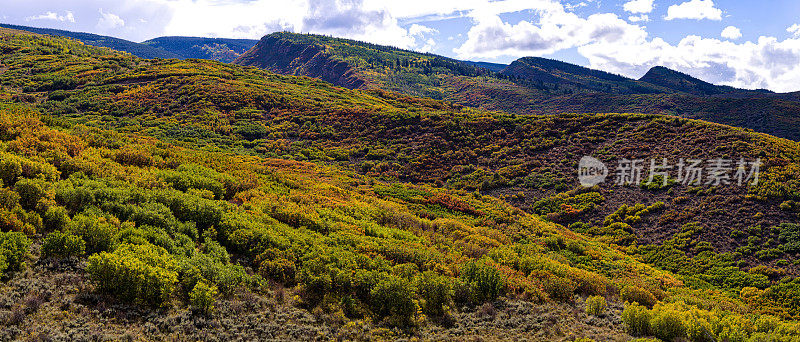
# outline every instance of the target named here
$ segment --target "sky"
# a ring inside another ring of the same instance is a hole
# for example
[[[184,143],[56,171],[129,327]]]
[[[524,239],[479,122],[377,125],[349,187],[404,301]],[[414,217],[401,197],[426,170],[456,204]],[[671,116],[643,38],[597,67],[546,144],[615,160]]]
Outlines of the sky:
[[[509,63],[520,57],[538,56],[562,60],[639,79],[652,66],[665,66],[714,83],[752,89],[761,88],[782,92],[800,91],[800,0],[745,1],[739,0],[359,0],[0,0],[0,22],[13,24],[87,32],[118,37],[139,42],[160,36],[175,35],[256,39],[275,31],[325,34],[355,39],[469,60]]]

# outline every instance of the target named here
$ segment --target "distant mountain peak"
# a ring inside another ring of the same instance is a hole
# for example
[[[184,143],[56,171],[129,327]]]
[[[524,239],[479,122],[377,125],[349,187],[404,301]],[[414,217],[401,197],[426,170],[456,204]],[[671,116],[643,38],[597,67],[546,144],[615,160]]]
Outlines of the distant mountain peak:
[[[619,75],[557,60],[540,57],[523,57],[513,62],[501,72],[502,74],[526,80],[542,87],[547,86],[563,86],[572,87],[579,90],[617,94],[639,94],[662,93],[674,93],[672,90]]]
[[[682,72],[678,71],[662,66],[654,66],[643,77],[638,80],[656,85],[691,94],[704,96],[726,94],[734,94],[739,93],[743,94],[752,93],[771,93],[770,91],[764,90],[750,90],[740,89],[728,86],[715,85]]]
[[[514,62],[516,62],[538,67],[550,72],[556,71],[565,72],[572,74],[580,74],[602,79],[613,81],[621,81],[630,80],[622,76],[598,70],[588,68],[578,65],[557,60],[540,57],[523,57]]]
[[[234,64],[253,66],[270,70],[278,73],[300,75],[319,78],[335,85],[353,89],[363,86],[367,82],[354,69],[348,62],[335,58],[325,51],[325,47],[315,42],[298,41],[296,40],[312,37],[282,32],[277,32],[265,36],[250,49],[234,60]]]
[[[66,37],[76,39],[88,45],[110,48],[114,50],[127,52],[142,58],[179,58],[180,56],[170,52],[146,45],[118,38],[82,32],[77,32],[55,29],[44,28],[24,26],[0,23],[1,27],[41,34]]]
[[[142,44],[154,47],[177,55],[184,59],[188,58],[209,59],[229,63],[234,60],[254,46],[259,40],[243,39],[215,38],[197,37],[172,36],[165,36],[152,39],[142,42]]]

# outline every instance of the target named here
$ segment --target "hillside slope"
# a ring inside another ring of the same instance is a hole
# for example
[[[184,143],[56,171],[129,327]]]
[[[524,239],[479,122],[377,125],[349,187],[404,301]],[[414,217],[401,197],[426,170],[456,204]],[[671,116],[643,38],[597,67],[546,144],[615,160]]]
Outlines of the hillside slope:
[[[230,63],[255,45],[259,40],[243,39],[211,38],[197,37],[188,37],[171,36],[167,37],[159,37],[142,42],[141,44],[151,46],[174,54],[183,59],[189,58],[206,59]]]
[[[663,85],[630,79],[557,61],[533,58],[520,59],[498,74],[477,64],[459,61],[435,55],[416,53],[395,48],[330,37],[282,32],[265,36],[259,44],[233,63],[254,66],[285,74],[310,76],[352,89],[379,89],[442,100],[486,110],[497,110],[517,114],[535,115],[565,113],[629,112],[680,116],[746,128],[793,140],[800,140],[800,102],[791,94],[782,95],[712,86],[723,93],[712,96],[693,95],[697,87],[680,87],[680,82],[667,82]]]
[[[81,339],[93,335],[116,339],[136,336],[159,339],[213,336],[233,338],[263,338],[265,333],[280,339],[356,335],[389,337],[405,334],[400,331],[370,332],[379,326],[411,328],[420,324],[421,334],[460,335],[457,329],[429,331],[423,327],[427,318],[415,309],[417,299],[428,300],[420,307],[433,325],[446,313],[463,325],[479,318],[469,306],[497,300],[500,295],[525,296],[534,301],[553,301],[536,278],[527,278],[528,269],[483,257],[495,250],[530,249],[517,257],[534,258],[544,280],[573,279],[584,288],[576,293],[601,294],[633,282],[660,294],[670,286],[682,286],[679,281],[606,246],[529,215],[494,199],[455,194],[427,187],[389,185],[310,163],[243,157],[179,148],[148,139],[78,126],[56,129],[46,126],[30,108],[0,103],[0,128],[4,133],[3,166],[15,163],[24,167],[22,174],[0,172],[7,187],[0,188],[5,200],[0,210],[3,216],[22,219],[3,222],[0,253],[6,253],[6,240],[14,237],[37,247],[21,255],[22,263],[0,273],[7,282],[0,283],[1,339],[15,339],[33,333],[55,339]],[[545,254],[540,245],[553,236],[600,255],[614,272],[603,274],[563,265]],[[586,331],[568,329],[572,335],[599,338],[625,335],[620,328],[589,327],[569,311],[550,310],[554,320],[586,327]],[[491,274],[501,287],[469,290],[471,278],[461,264]],[[213,288],[220,297],[213,317],[192,298],[202,287]],[[434,297],[440,289],[464,278],[468,297]],[[497,305],[512,314],[516,307],[532,307],[528,302],[502,300]],[[129,317],[111,318],[103,306],[111,306],[113,311]],[[79,242],[79,248],[56,239],[65,236]],[[287,320],[292,330],[273,324],[273,319]],[[543,338],[558,336],[537,324]],[[504,333],[508,338],[525,333],[513,328]],[[204,326],[223,326],[225,330],[204,330]],[[342,328],[343,321],[352,321],[353,327]],[[384,299],[394,305],[384,310]],[[316,327],[321,322],[340,322]],[[464,309],[446,309],[455,304]]]
[[[518,195],[509,199],[525,209],[532,209],[540,199],[573,189],[578,183],[574,176],[577,161],[584,155],[606,156],[607,160],[644,157],[691,158],[769,159],[767,171],[774,173],[786,166],[780,160],[797,161],[796,143],[723,126],[655,116],[631,115],[601,115],[515,116],[487,114],[432,100],[417,99],[380,91],[362,92],[333,87],[321,81],[270,74],[209,61],[138,61],[96,62],[77,57],[57,63],[89,63],[94,72],[78,78],[79,70],[53,68],[45,75],[26,75],[26,54],[7,54],[2,62],[10,68],[0,76],[7,87],[45,98],[38,104],[44,111],[87,124],[133,132],[142,132],[172,141],[264,156],[338,163],[372,176],[445,185],[455,189],[477,190],[496,195]],[[796,214],[778,209],[782,201],[797,200],[794,189],[773,199],[759,201],[745,200],[754,189],[733,186],[697,189],[693,186],[677,185],[668,194],[637,189],[606,187],[601,193],[606,200],[595,205],[596,212],[586,217],[576,216],[565,224],[590,219],[596,225],[622,205],[649,204],[683,196],[693,200],[677,202],[648,221],[632,225],[632,232],[640,242],[663,242],[684,225],[697,221],[708,227],[704,239],[722,253],[747,244],[746,236],[733,237],[731,232],[756,225],[769,226],[795,222]],[[57,84],[41,80],[68,76],[77,80],[70,90],[54,90]],[[762,213],[755,219],[746,219],[736,210],[717,210],[739,199],[742,212]],[[761,260],[754,255],[742,257],[752,264],[773,264],[779,260]],[[727,198],[705,195],[707,190],[723,192]],[[127,70],[113,70],[112,65],[129,65]],[[711,209],[695,213],[702,202]],[[780,245],[779,240],[773,240],[771,247]],[[735,225],[720,224],[734,220]]]
[[[679,90],[675,90],[642,80],[638,81],[621,76],[587,68],[572,64],[538,57],[525,57],[514,61],[499,73],[530,81],[541,86],[560,86],[578,91],[592,91],[613,94],[642,94],[683,92]]]
[[[434,55],[417,53],[390,47],[319,35],[305,35],[286,32],[278,32],[263,37],[255,47],[232,63],[240,65],[253,66],[285,74],[315,77],[346,88],[382,89],[401,92],[409,95],[430,97],[436,99],[443,99],[448,94],[442,89],[449,80],[442,76],[467,76],[471,77],[493,75],[492,71],[472,64]]]
[[[28,233],[3,235],[15,247],[33,239],[30,259],[8,251],[14,264],[3,287],[4,338],[30,335],[50,326],[88,324],[110,335],[118,323],[137,335],[205,337],[212,325],[245,339],[260,331],[279,337],[384,338],[413,335],[446,339],[489,334],[501,339],[572,339],[587,336],[603,340],[628,338],[624,333],[667,336],[671,327],[622,332],[633,316],[668,317],[685,337],[703,316],[705,333],[721,340],[732,331],[747,338],[795,338],[800,295],[796,261],[799,239],[800,159],[797,143],[741,129],[674,117],[617,114],[518,116],[478,111],[434,100],[409,97],[392,92],[351,90],[313,79],[281,75],[212,61],[146,60],[82,45],[72,40],[0,30],[0,102],[0,121],[3,229]],[[759,185],[642,185],[576,188],[576,163],[586,154],[610,163],[622,158],[762,158],[765,163]],[[140,271],[161,290],[141,292],[113,279]],[[612,305],[600,319],[583,313],[585,296],[604,295]],[[218,290],[220,313],[208,315],[208,303]],[[23,273],[17,262],[27,258],[34,267]],[[520,313],[548,321],[512,320]],[[137,314],[119,317],[133,302]],[[283,331],[268,323],[288,319]],[[623,301],[638,302],[645,307],[629,304],[620,318]],[[38,232],[47,232],[47,249]]]
[[[315,77],[339,86],[355,89],[364,85],[367,81],[356,73],[348,63],[334,58],[326,52],[324,47],[316,44],[303,44],[281,39],[278,35],[274,34],[263,38],[251,49],[236,59],[234,64],[253,66],[285,74]]]
[[[33,27],[7,24],[0,23],[0,27],[19,30],[41,34],[59,36],[73,38],[79,40],[85,44],[93,46],[104,47],[119,51],[128,52],[138,57],[151,59],[152,58],[178,58],[178,55],[161,49],[138,43],[118,38],[93,34],[89,33],[75,32],[63,30]]]
[[[749,90],[739,89],[728,86],[718,86],[698,79],[686,74],[663,67],[652,67],[646,74],[639,79],[639,81],[645,82],[682,92],[700,96],[717,95],[734,95],[756,97],[773,93],[766,90]]]

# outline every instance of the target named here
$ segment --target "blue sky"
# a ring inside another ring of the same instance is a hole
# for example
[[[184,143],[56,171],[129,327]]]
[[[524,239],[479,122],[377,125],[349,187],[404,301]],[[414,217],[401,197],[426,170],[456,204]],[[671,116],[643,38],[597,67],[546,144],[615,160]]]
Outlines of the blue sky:
[[[465,59],[508,63],[523,56],[544,56],[638,78],[652,66],[661,65],[682,71],[711,82],[749,88],[765,88],[777,91],[800,91],[800,1],[666,0],[365,0],[0,0],[0,22],[96,33],[139,41],[166,35],[182,35],[245,38],[257,38],[277,30],[320,33],[363,40]]]

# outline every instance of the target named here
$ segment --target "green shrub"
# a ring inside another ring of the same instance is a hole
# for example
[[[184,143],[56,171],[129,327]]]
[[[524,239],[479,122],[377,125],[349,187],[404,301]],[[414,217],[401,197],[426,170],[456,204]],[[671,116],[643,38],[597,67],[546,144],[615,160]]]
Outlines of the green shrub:
[[[650,334],[651,328],[651,317],[650,312],[646,307],[633,303],[627,303],[622,313],[622,319],[628,333],[634,336],[645,336]]]
[[[545,291],[550,297],[551,299],[561,301],[573,301],[574,293],[578,286],[575,282],[569,279],[552,275],[543,280],[543,287]]]
[[[187,289],[193,289],[199,282],[212,282],[218,275],[220,271],[220,267],[210,258],[206,254],[195,253],[192,257],[181,260],[180,266],[179,279],[183,288]]]
[[[386,279],[378,283],[371,291],[371,304],[372,310],[378,319],[387,319],[391,324],[399,326],[408,326],[412,321],[413,316],[416,311],[416,306],[413,300],[413,290],[410,284],[405,280],[398,277],[391,276]]]
[[[686,327],[683,322],[679,313],[674,310],[665,308],[655,312],[650,322],[652,335],[664,341],[672,341],[686,336]]]
[[[164,170],[159,173],[160,177],[177,189],[184,192],[190,189],[208,190],[211,191],[216,199],[221,199],[231,193],[226,190],[226,184],[230,190],[234,182],[230,175],[221,174],[211,169],[195,164],[185,164],[180,166],[177,170]]]
[[[706,319],[699,317],[690,317],[683,321],[685,325],[686,330],[686,334],[689,340],[693,342],[713,342],[717,341],[716,335],[712,326]]]
[[[453,302],[459,305],[467,305],[472,304],[472,300],[473,301],[470,289],[470,284],[459,278],[454,279],[452,284]]]
[[[447,306],[450,304],[452,298],[450,282],[450,279],[431,271],[426,271],[416,278],[415,285],[418,294],[423,301],[422,304],[423,311],[426,315],[435,316],[440,316],[445,314]]]
[[[43,258],[56,257],[63,258],[83,255],[85,252],[85,242],[80,237],[57,231],[49,233],[43,242],[41,252]]]
[[[0,179],[0,208],[8,209],[12,209],[16,208],[19,204],[20,199],[19,194],[12,190],[11,189],[2,187],[2,182]]]
[[[181,224],[175,217],[170,209],[162,203],[158,203],[148,202],[135,207],[128,218],[128,220],[135,222],[137,226],[147,225],[161,228],[168,232],[175,232]]]
[[[490,301],[495,299],[504,293],[505,283],[503,278],[499,271],[485,260],[478,261],[469,261],[461,270],[461,278],[470,286],[470,290],[473,299],[477,302],[483,302]]]
[[[549,249],[554,251],[558,251],[564,248],[565,246],[565,241],[563,237],[559,235],[555,236],[551,236],[545,239],[545,243]]]
[[[0,160],[0,177],[3,181],[4,184],[8,184],[10,185],[15,183],[18,177],[22,175],[22,165],[18,160],[12,159],[3,158],[3,160]]]
[[[118,229],[114,224],[108,222],[106,218],[93,215],[91,216],[81,214],[75,216],[66,229],[68,233],[81,237],[86,244],[86,252],[90,254],[110,250],[114,242],[114,238]]]
[[[583,244],[577,240],[572,240],[567,243],[566,249],[578,255],[583,255],[585,252],[585,248]]]
[[[55,231],[65,229],[69,223],[70,219],[66,209],[60,206],[51,206],[46,211],[43,216],[43,224],[45,228],[49,231]]]
[[[651,191],[656,191],[666,189],[671,187],[677,183],[675,179],[668,177],[665,179],[663,175],[654,175],[652,181],[648,177],[641,181],[642,182],[638,185],[643,189]]]
[[[138,227],[134,227],[130,225],[123,224],[124,227],[115,235],[114,242],[117,243],[144,244],[151,244],[165,248],[169,252],[173,254],[180,254],[176,246],[176,242],[163,230],[161,228],[144,225]]]
[[[19,205],[11,210],[6,210],[0,209],[0,231],[9,231],[22,232],[28,235],[34,235],[42,226],[42,221],[40,216],[36,212],[23,210]]]
[[[0,177],[5,185],[10,185],[14,184],[22,177],[33,179],[40,178],[47,181],[52,181],[57,179],[59,175],[58,170],[52,165],[45,163],[30,160],[26,158],[11,154],[0,152]]]
[[[621,290],[620,294],[621,298],[624,302],[628,302],[637,303],[645,306],[649,308],[653,306],[657,301],[654,295],[650,292],[640,287],[633,285],[627,285]]]
[[[604,297],[600,296],[593,296],[586,299],[586,313],[590,315],[599,316],[603,314],[607,308],[607,303]]]
[[[769,333],[775,330],[779,326],[780,322],[779,318],[769,315],[761,315],[755,322],[754,327],[757,332]]]
[[[127,148],[122,150],[119,150],[115,156],[115,161],[121,164],[126,165],[130,165],[142,167],[152,165],[153,162],[152,157],[148,152],[131,148]]]
[[[216,262],[225,263],[230,263],[230,255],[226,249],[220,243],[216,241],[211,237],[206,237],[201,249],[202,253],[206,254]]]
[[[124,244],[112,253],[104,252],[90,256],[88,261],[87,272],[92,280],[97,283],[100,290],[117,296],[126,301],[155,306],[166,304],[173,294],[178,278],[178,266],[174,259],[163,248],[151,245],[136,245]]]
[[[779,237],[783,244],[783,248],[785,252],[792,253],[800,252],[800,225],[789,223],[783,223],[776,227],[779,229]]]
[[[218,291],[217,287],[213,285],[210,285],[203,281],[196,284],[189,294],[190,305],[196,310],[205,314],[209,314],[213,311]]]
[[[284,258],[279,258],[274,260],[266,260],[262,261],[259,267],[259,273],[264,277],[285,284],[290,285],[294,283],[297,270],[295,264],[291,261]]]
[[[4,276],[11,272],[21,270],[24,264],[24,261],[27,256],[31,242],[23,233],[17,232],[0,232],[0,276]]]
[[[391,274],[404,278],[408,279],[412,279],[415,275],[419,273],[419,267],[414,263],[403,263],[401,264],[397,264],[391,267]]]
[[[47,195],[46,188],[46,184],[43,180],[35,179],[22,179],[16,182],[15,187],[16,192],[20,195],[20,205],[27,210],[35,210],[38,202]]]

